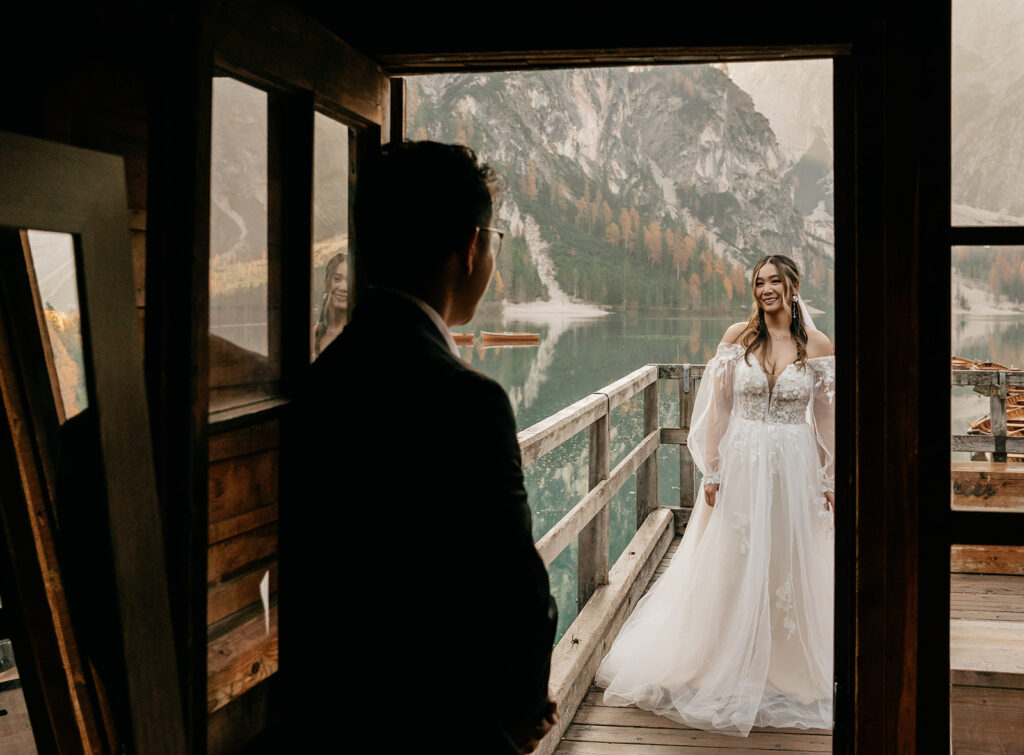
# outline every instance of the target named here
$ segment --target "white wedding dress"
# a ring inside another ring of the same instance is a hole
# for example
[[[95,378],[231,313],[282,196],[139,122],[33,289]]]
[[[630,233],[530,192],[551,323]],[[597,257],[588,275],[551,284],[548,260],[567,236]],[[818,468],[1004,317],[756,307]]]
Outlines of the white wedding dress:
[[[634,705],[695,727],[745,735],[754,726],[832,728],[833,583],[833,515],[826,507],[823,492],[834,490],[834,356],[807,359],[804,366],[788,365],[773,385],[753,354],[746,363],[742,345],[722,343],[706,368],[696,396],[687,445],[706,482],[721,481],[714,508],[707,506],[702,488],[680,546],[669,567],[628,618],[597,673],[596,684],[605,688],[605,704]]]

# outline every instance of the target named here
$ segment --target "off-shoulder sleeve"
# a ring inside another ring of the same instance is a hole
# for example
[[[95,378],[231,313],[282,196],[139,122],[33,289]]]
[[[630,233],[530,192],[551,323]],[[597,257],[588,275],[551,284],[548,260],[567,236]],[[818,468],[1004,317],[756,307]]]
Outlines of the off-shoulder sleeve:
[[[687,441],[687,446],[696,465],[704,475],[704,485],[721,482],[719,463],[719,446],[727,428],[733,404],[733,380],[736,361],[743,355],[744,348],[737,344],[720,343],[715,355],[706,365],[695,399]]]
[[[807,360],[813,369],[814,383],[811,417],[819,449],[819,465],[822,490],[826,492],[834,492],[835,488],[835,356],[827,356]]]

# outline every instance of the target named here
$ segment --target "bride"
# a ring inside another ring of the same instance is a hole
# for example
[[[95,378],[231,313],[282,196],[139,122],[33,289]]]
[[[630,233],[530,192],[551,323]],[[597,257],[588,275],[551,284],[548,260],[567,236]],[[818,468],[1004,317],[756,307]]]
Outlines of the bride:
[[[687,445],[703,476],[703,487],[679,547],[668,568],[630,615],[596,674],[607,705],[635,705],[691,726],[744,735],[754,726],[832,728],[834,437],[834,351],[827,337],[815,329],[798,294],[800,279],[796,264],[787,256],[771,255],[759,260],[752,273],[753,305],[750,320],[730,326],[705,370],[695,401]]]

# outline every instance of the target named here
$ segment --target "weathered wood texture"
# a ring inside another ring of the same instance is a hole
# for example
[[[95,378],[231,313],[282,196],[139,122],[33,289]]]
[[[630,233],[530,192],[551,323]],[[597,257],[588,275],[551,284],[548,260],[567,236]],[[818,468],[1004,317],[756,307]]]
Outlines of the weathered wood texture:
[[[276,623],[271,634],[261,633],[263,610],[260,587],[262,581],[268,574],[271,600],[276,602],[278,541],[279,445],[280,426],[278,420],[270,420],[211,436],[209,446],[208,492],[207,621],[209,627],[207,677],[207,711],[218,710],[276,672],[278,654]]]
[[[610,415],[601,416],[589,428],[589,443],[588,484],[591,492],[577,507],[580,511],[579,518],[570,520],[574,525],[580,523],[581,527],[573,526],[578,532],[578,579],[577,606],[582,608],[597,587],[607,583],[609,564],[610,512],[607,505],[608,497],[592,492],[607,480],[609,475],[610,439]],[[591,515],[584,520],[587,513]]]
[[[952,727],[952,752],[958,755],[1020,755],[1024,750],[1024,690],[953,685],[950,696]]]
[[[1024,576],[953,574],[951,582],[950,638],[952,742],[954,753],[1024,753]]]
[[[590,686],[599,664],[622,625],[638,601],[674,536],[671,513],[660,508],[649,516],[610,571],[608,583],[598,588],[566,632],[552,654],[550,685],[554,699],[559,701],[561,716],[558,726],[542,742],[536,752],[540,755],[550,755],[555,749],[561,735],[571,723],[572,717]]]
[[[656,450],[641,464],[637,471],[636,492],[636,527],[640,526],[651,511],[658,506],[658,459]],[[645,436],[656,433],[660,444],[658,395],[659,381],[656,380],[643,389],[643,431]]]
[[[576,402],[543,420],[518,433],[518,439],[521,450],[523,466],[529,465],[577,433],[587,428],[601,416],[608,412],[608,400],[605,396],[594,393]]]
[[[272,603],[269,613],[270,622],[268,631],[262,606],[225,620],[222,624],[211,627],[207,648],[208,658],[208,711],[212,713],[242,695],[278,670],[278,615],[276,603]]]
[[[273,695],[272,691],[273,681],[269,679],[267,684],[257,684],[231,703],[218,709],[209,715],[208,720],[206,755],[235,755],[270,725],[274,717]]]
[[[680,507],[693,507],[695,499],[695,466],[689,450],[685,444],[689,429],[697,385],[688,374],[685,379],[679,379],[679,432],[681,436],[679,454],[679,471]]]
[[[1001,385],[1010,386],[1024,386],[1024,371],[971,370],[951,370],[951,386],[989,386],[997,391]]]
[[[1004,442],[997,445],[998,438],[988,435],[952,435],[951,440],[951,450],[967,452],[986,452],[993,453],[999,448],[1004,448],[1006,453],[1024,454],[1024,437],[1006,437]]]
[[[268,84],[281,84],[314,92],[318,104],[325,104],[336,109],[340,106],[366,121],[383,124],[387,81],[380,67],[307,16],[284,4],[270,1],[219,0],[213,7],[213,34],[216,66],[249,77],[262,76]]]
[[[1015,464],[995,462],[972,461],[972,462],[951,462],[952,507],[956,510],[977,510],[1024,511],[1024,464]]]
[[[1024,705],[1024,577],[953,574],[952,578],[951,613],[951,695],[954,753],[1020,753]],[[634,707],[605,706],[601,689],[592,685],[565,731],[555,753],[626,753],[659,752],[726,753],[775,751],[790,752],[831,752],[831,732],[820,730],[757,728],[745,739],[694,729]],[[682,539],[676,535],[644,589],[644,593],[664,574]]]
[[[276,560],[249,568],[237,576],[209,588],[207,604],[207,622],[213,624],[260,601],[260,584],[269,571],[269,590],[272,595],[277,594],[277,576],[278,568]]]
[[[1024,546],[953,545],[951,549],[951,572],[958,573],[1024,575]]]
[[[593,489],[537,542],[537,548],[546,564],[550,564],[583,528],[607,503],[611,497],[634,473],[642,462],[657,451],[658,445],[659,433],[655,432],[648,436],[624,458],[606,478]]]
[[[0,708],[3,712],[2,724],[0,722],[0,751],[8,755],[36,755],[37,749],[33,734],[25,699],[21,687],[5,684],[0,690]]]

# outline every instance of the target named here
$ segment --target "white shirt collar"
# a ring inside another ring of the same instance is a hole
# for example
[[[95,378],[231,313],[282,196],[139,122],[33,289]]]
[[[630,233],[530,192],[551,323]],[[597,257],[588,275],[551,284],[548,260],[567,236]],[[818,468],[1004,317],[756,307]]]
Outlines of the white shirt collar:
[[[418,306],[430,319],[442,335],[446,342],[450,350],[455,357],[460,358],[458,348],[448,327],[437,311],[424,301],[417,297],[406,292],[387,287],[377,286],[378,289],[401,297],[410,301]]]

